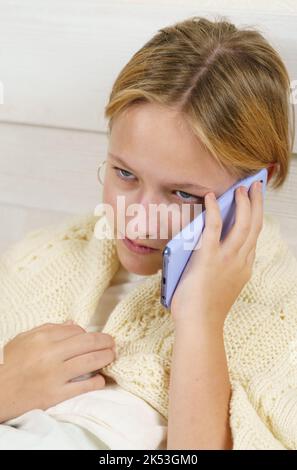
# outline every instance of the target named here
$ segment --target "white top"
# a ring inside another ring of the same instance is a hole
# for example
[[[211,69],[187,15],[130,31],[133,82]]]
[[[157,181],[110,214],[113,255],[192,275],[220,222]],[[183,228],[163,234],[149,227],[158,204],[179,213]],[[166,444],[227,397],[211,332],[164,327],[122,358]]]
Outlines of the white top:
[[[107,377],[106,383],[103,389],[83,394],[65,401],[48,409],[46,412],[58,419],[79,425],[89,430],[103,441],[112,449],[166,449],[167,427],[167,422],[163,416],[149,404],[139,397],[123,389],[115,382],[111,378]],[[131,289],[131,284],[143,281],[147,276],[131,274],[121,266],[102,296],[95,313],[91,320],[87,331],[101,331],[111,312],[121,300]]]

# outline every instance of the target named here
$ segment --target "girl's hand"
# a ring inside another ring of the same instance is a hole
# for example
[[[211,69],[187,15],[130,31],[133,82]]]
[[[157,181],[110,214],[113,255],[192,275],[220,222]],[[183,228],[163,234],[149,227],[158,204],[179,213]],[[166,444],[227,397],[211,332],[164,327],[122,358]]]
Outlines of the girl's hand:
[[[30,410],[38,408],[44,410],[56,404],[79,394],[103,388],[105,384],[105,378],[98,373],[91,378],[80,381],[71,381],[79,376],[93,372],[109,364],[115,359],[114,340],[110,335],[103,333],[87,333],[79,325],[66,323],[62,324],[46,324],[20,334],[7,343],[4,349],[4,363],[0,365],[0,423],[20,415]]]
[[[206,213],[205,228],[202,235],[200,248],[194,250],[173,296],[171,306],[171,312],[176,325],[187,323],[203,321],[210,325],[222,328],[227,314],[243,288],[251,277],[255,254],[257,240],[263,224],[263,201],[261,184],[255,182],[250,189],[250,198],[243,186],[236,189],[236,220],[225,239],[220,243],[222,224],[221,213],[216,199],[210,198],[210,193],[205,197],[206,207]]]

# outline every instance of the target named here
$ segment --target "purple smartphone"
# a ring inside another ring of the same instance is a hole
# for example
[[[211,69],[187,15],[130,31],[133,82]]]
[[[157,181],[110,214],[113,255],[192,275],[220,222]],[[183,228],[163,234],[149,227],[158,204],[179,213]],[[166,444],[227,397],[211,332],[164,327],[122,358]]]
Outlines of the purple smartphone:
[[[161,302],[166,308],[170,308],[172,298],[179,281],[188,261],[195,247],[201,238],[201,235],[205,225],[205,210],[196,217],[168,242],[163,251],[163,261],[161,287]],[[267,170],[264,168],[257,173],[238,181],[217,199],[218,204],[220,209],[223,222],[221,240],[223,240],[229,231],[235,220],[235,213],[236,205],[234,192],[238,186],[245,186],[248,190],[255,181],[261,181],[263,196],[265,195],[267,180]]]

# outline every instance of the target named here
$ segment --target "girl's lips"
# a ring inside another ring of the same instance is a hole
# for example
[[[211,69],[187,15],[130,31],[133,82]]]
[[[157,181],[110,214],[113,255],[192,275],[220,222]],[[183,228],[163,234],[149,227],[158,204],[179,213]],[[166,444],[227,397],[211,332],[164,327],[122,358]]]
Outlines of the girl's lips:
[[[122,239],[124,244],[132,251],[136,253],[146,254],[153,253],[154,253],[160,250],[156,249],[144,246],[145,245],[139,245],[133,242],[133,241],[126,237],[125,237]]]

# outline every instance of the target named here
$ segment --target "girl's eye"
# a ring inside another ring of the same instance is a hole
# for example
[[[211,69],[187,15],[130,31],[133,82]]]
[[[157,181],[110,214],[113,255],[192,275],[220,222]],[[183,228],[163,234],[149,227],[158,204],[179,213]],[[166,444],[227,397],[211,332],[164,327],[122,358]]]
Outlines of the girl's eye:
[[[182,199],[186,201],[197,202],[197,201],[199,202],[204,201],[204,199],[203,197],[195,196],[185,192],[178,190],[177,189],[176,193],[180,193],[182,195],[181,198]]]
[[[199,202],[203,204],[204,204],[204,199],[203,197],[195,196],[185,192],[178,190],[175,192],[181,194],[181,199],[185,201],[195,202]],[[116,173],[121,179],[126,180],[132,180],[135,176],[130,172],[121,168],[117,167],[114,166],[113,169],[115,169]]]
[[[116,170],[116,172],[120,178],[125,179],[123,180],[128,180],[133,179],[128,177],[130,176],[134,177],[134,175],[130,172],[121,168],[116,167],[112,167]]]

